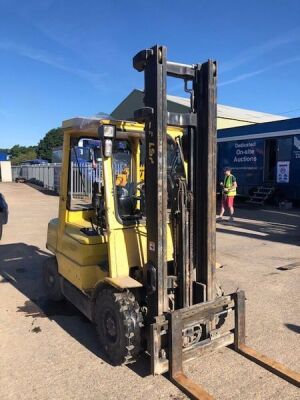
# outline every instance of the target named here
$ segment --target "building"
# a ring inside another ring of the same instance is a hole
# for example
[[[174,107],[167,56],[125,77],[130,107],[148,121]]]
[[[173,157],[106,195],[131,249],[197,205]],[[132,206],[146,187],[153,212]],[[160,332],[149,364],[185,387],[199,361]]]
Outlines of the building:
[[[265,113],[244,109],[222,105],[217,105],[217,129],[231,128],[230,127],[246,125],[286,119],[286,117]],[[134,111],[140,108],[144,107],[143,99],[144,95],[143,91],[135,89],[112,111],[111,115],[113,118],[125,120],[132,120]],[[169,95],[167,96],[168,106],[168,111],[183,113],[188,112],[190,104],[189,98],[185,98]]]
[[[8,161],[9,159],[9,157],[8,153],[4,152],[0,152],[0,161]]]
[[[293,118],[284,120],[218,130],[218,175],[220,180],[223,175],[223,170],[225,166],[232,166],[234,175],[237,177],[239,194],[248,196],[260,186],[273,187],[278,200],[283,199],[300,200],[300,118]]]

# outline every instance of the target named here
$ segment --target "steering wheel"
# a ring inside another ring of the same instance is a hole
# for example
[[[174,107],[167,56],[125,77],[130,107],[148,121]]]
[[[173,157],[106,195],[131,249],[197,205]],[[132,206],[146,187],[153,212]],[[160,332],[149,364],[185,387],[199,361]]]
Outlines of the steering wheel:
[[[145,200],[145,182],[143,181],[141,181],[137,183],[135,188],[136,192],[138,190],[140,192],[140,196],[133,195],[133,198],[136,200]]]
[[[145,194],[145,182],[143,181],[139,181],[135,186],[135,193],[137,190],[141,194],[137,195],[132,195],[132,198],[135,202],[138,201],[140,202],[140,210],[144,216],[145,214],[146,197]]]

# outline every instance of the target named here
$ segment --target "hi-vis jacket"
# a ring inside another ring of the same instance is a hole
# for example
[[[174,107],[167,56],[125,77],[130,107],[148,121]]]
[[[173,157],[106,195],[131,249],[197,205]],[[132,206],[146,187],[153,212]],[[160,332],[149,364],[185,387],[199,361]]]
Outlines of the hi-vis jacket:
[[[231,175],[229,175],[225,177],[224,182],[224,188],[230,188],[232,187],[234,182],[236,182],[236,180],[235,176]],[[233,188],[227,192],[224,193],[229,197],[233,197],[236,196],[237,192],[235,187]]]

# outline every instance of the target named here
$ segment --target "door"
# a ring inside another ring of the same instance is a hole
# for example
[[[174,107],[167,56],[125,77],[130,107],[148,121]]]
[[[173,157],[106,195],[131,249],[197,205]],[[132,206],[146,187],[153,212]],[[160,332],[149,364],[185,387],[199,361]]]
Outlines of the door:
[[[264,178],[264,182],[269,183],[275,183],[277,180],[277,165],[278,161],[290,161],[292,155],[293,137],[282,137],[284,138],[272,139],[267,139],[265,142],[265,155]]]
[[[277,154],[277,140],[275,139],[267,139],[265,142],[265,156],[264,177],[264,182],[272,183],[275,182],[276,178],[276,174]]]

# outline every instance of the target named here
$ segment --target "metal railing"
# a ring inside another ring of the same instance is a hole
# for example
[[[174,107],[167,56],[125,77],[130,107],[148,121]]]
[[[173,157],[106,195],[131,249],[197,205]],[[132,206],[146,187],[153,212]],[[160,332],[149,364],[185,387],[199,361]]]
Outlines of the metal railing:
[[[50,164],[27,165],[12,166],[12,178],[14,182],[18,178],[23,178],[29,182],[40,186],[48,190],[58,193],[60,187],[61,165],[60,163],[48,163]],[[78,164],[74,162],[71,162],[70,175],[71,180],[69,185],[70,191],[71,199],[92,198],[93,188],[93,182],[102,183],[102,162],[98,163],[96,168],[90,163],[82,163]],[[120,174],[124,167],[124,163],[114,163],[115,174]]]
[[[54,191],[58,193],[59,192],[61,169],[61,163],[48,163],[50,164],[26,165],[12,166],[12,180],[14,181],[18,178],[23,178],[27,181],[33,183],[42,187],[48,190]]]
[[[93,192],[93,183],[95,182],[102,183],[102,164],[98,163],[96,168],[93,167],[91,163],[81,163],[79,166],[76,162],[71,162],[70,177],[71,177],[70,186],[70,193],[72,199],[87,197],[91,199]]]

